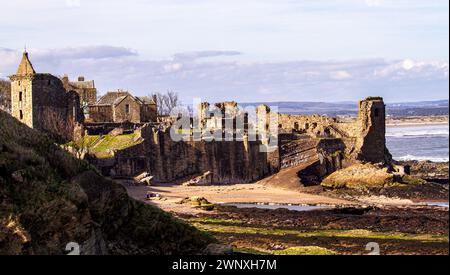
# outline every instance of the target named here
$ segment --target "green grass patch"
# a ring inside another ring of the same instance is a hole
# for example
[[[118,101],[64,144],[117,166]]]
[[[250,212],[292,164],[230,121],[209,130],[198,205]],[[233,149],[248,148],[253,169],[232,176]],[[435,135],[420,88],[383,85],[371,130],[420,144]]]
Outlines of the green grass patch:
[[[135,145],[140,143],[142,141],[135,141],[135,139],[137,135],[133,133],[134,134],[129,134],[116,136],[106,135],[97,145],[92,148],[91,147],[93,153],[100,152],[104,152],[108,150],[121,150]]]
[[[274,255],[337,255],[338,253],[332,250],[327,249],[322,247],[314,246],[301,246],[297,247],[293,247],[282,250],[276,250],[271,253]]]
[[[112,156],[111,150],[112,151],[122,150],[136,145],[141,143],[143,139],[138,139],[137,134],[134,133],[130,134],[126,134],[117,136],[107,135],[102,136],[96,135],[86,135],[80,140],[76,142],[71,141],[65,145],[79,149],[82,148],[87,149],[90,153],[94,154],[99,158],[108,158]]]
[[[346,230],[327,230],[307,231],[303,231],[288,229],[267,228],[246,226],[239,226],[239,222],[235,223],[227,220],[211,220],[194,221],[192,220],[189,222],[200,230],[212,233],[241,234],[270,235],[271,236],[284,236],[288,235],[303,238],[310,238],[321,237],[325,238],[329,237],[340,238],[358,238],[384,240],[401,240],[410,241],[433,242],[449,242],[448,235],[418,234],[413,234],[397,232],[376,232],[362,229]]]
[[[243,224],[243,222],[242,221],[227,219],[214,218],[206,217],[202,217],[200,218],[193,218],[186,220],[190,223],[201,223],[220,224],[229,224],[234,225],[239,224]]]
[[[260,250],[256,248],[239,247],[235,247],[234,249],[233,247],[233,253],[245,254],[256,255],[271,255],[273,254],[267,251]]]
[[[403,176],[401,180],[403,184],[412,185],[422,185],[427,183],[426,181],[420,178],[406,175],[404,176]]]

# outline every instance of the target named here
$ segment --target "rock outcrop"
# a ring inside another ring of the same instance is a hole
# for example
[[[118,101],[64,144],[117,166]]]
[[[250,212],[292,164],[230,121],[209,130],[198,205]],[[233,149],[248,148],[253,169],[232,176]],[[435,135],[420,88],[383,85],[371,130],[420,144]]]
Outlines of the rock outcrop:
[[[35,130],[29,128],[0,110],[0,254],[67,254],[66,245],[70,243],[80,244],[80,254],[200,254],[213,240],[185,223],[154,207],[130,199],[122,186],[103,177],[85,162],[74,158],[54,144],[52,140]]]

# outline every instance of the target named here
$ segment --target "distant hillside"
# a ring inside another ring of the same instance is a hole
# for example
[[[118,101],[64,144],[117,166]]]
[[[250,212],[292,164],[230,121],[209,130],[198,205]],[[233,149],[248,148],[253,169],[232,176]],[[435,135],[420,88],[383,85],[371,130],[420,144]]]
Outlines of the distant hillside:
[[[211,242],[211,238],[157,208],[130,199],[122,186],[103,177],[85,162],[76,159],[58,147],[44,135],[25,126],[4,112],[0,110],[0,254],[66,254],[65,247],[70,242],[80,243],[82,254],[199,254]]]
[[[0,79],[0,109],[2,110],[9,111],[11,106],[11,89],[10,82],[5,80]]]
[[[334,103],[318,102],[258,102],[254,103],[240,103],[243,107],[262,104],[266,104],[270,106],[278,106],[278,111],[281,113],[296,115],[309,115],[316,114],[332,116],[357,116],[357,102],[338,102]],[[424,116],[445,115],[449,115],[449,100],[440,100],[438,101],[427,101],[407,103],[390,103],[386,104],[387,114],[393,116]]]

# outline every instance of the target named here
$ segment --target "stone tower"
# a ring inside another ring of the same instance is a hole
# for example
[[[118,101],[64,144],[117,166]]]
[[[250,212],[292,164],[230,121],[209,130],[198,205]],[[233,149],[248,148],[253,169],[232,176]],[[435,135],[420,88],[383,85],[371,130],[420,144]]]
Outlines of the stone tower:
[[[15,75],[10,76],[11,82],[11,114],[23,123],[33,128],[34,124],[33,113],[33,93],[32,89],[33,85],[33,78],[36,73],[28,57],[28,53],[24,51],[21,62],[19,66]]]
[[[73,91],[67,91],[64,87],[63,82],[57,77],[47,73],[36,73],[29,59],[28,53],[24,52],[19,66],[15,75],[10,76],[11,82],[11,114],[20,121],[31,128],[37,129],[47,133],[58,140],[75,140],[82,135],[82,131],[83,113],[80,107],[79,95]]]
[[[377,163],[390,163],[392,158],[386,147],[386,140],[385,136],[386,130],[386,120],[385,105],[382,97],[369,97],[359,102],[359,111],[358,116],[360,131],[357,143],[358,154],[357,158],[362,161]]]

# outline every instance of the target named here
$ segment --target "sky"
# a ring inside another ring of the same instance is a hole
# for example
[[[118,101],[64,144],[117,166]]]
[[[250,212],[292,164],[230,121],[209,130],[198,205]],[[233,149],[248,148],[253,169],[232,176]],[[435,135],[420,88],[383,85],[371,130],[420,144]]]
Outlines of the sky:
[[[271,101],[352,101],[373,95],[382,96],[389,102],[448,99],[449,79],[449,2],[445,0],[128,0],[17,0],[0,2],[0,78],[5,78],[15,72],[25,45],[36,70],[57,75],[68,74],[71,79],[83,74],[87,79],[94,79],[100,94],[116,89],[127,89],[137,96],[170,90],[177,92],[184,102],[191,102],[194,97],[210,101],[234,100],[240,102]]]

